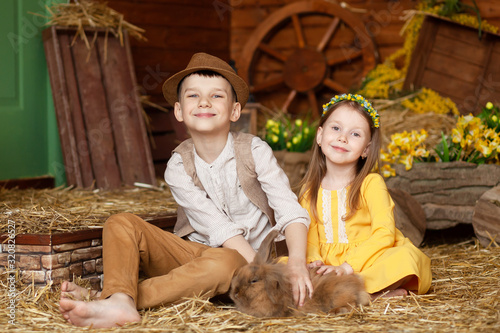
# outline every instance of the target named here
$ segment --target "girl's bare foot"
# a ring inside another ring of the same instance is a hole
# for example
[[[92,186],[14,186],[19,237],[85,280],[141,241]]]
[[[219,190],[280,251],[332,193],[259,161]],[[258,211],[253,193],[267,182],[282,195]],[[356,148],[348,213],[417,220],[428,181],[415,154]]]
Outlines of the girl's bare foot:
[[[107,328],[121,326],[127,323],[139,322],[142,319],[137,311],[133,299],[127,295],[122,293],[117,293],[104,300],[100,300],[91,302],[76,301],[68,298],[61,298],[59,309],[63,316],[69,323],[80,327]]]
[[[90,300],[94,299],[99,298],[101,293],[99,291],[87,289],[79,286],[72,282],[67,281],[63,281],[61,285],[61,298],[71,298],[82,301],[85,300]]]
[[[374,300],[377,298],[382,297],[386,298],[397,297],[404,297],[408,295],[408,291],[407,290],[402,288],[398,288],[398,289],[391,290],[378,292],[373,294],[371,294],[371,299]]]

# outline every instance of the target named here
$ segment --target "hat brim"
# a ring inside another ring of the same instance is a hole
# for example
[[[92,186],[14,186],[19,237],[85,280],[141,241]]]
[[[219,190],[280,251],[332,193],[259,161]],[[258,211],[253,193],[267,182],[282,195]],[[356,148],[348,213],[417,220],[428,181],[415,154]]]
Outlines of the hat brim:
[[[218,68],[203,66],[193,67],[179,72],[173,75],[165,81],[162,88],[163,94],[167,102],[172,106],[179,101],[177,92],[179,83],[187,76],[193,73],[203,71],[212,71],[218,73],[228,80],[236,93],[237,101],[241,104],[241,108],[244,108],[249,96],[249,91],[248,86],[244,80],[236,74],[234,72]]]

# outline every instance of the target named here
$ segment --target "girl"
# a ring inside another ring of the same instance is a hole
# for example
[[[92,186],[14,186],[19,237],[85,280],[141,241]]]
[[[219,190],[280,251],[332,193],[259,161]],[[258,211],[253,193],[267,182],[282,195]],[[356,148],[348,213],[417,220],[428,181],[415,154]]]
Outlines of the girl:
[[[381,140],[379,115],[369,102],[359,95],[345,94],[334,98],[323,106],[323,114],[320,120],[310,166],[302,182],[302,186],[299,196],[301,204],[309,211],[311,223],[308,235],[307,259],[310,267],[319,266],[318,274],[336,273],[338,275],[358,273],[364,278],[367,290],[374,298],[383,294],[387,297],[408,295],[408,289],[419,294],[427,293],[431,280],[430,259],[411,243],[395,226],[393,211],[394,205],[382,176],[373,172],[379,162]]]

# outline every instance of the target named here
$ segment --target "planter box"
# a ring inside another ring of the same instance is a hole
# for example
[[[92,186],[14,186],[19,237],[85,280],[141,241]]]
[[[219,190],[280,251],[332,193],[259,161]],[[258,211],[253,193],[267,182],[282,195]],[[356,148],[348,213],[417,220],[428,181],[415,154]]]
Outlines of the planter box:
[[[422,206],[426,215],[428,229],[443,229],[455,226],[460,223],[472,224],[474,209],[479,198],[487,191],[500,184],[500,165],[479,165],[463,162],[452,162],[448,163],[416,163],[411,170],[405,171],[401,164],[396,167],[396,177],[392,177],[386,180],[387,186],[404,190],[411,194]]]
[[[37,286],[43,286],[50,283],[57,284],[64,280],[73,280],[74,276],[79,276],[84,279],[90,281],[93,289],[101,289],[103,273],[102,248],[102,229],[92,229],[73,232],[46,234],[20,234],[15,237],[15,246],[14,251],[8,244],[6,235],[1,235],[0,240],[2,244],[0,248],[0,272],[5,272],[9,259],[15,258],[15,267],[19,272],[19,280],[24,284],[33,284]],[[165,230],[172,231],[176,220],[176,215],[156,217],[147,221]]]

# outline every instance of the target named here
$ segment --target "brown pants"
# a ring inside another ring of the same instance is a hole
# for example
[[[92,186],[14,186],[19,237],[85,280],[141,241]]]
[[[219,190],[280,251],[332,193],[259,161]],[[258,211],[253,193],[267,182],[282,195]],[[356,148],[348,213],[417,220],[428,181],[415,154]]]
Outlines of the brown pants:
[[[111,216],[105,223],[103,233],[103,257],[104,281],[101,299],[106,298],[115,293],[124,293],[133,298],[138,309],[149,308],[178,301],[183,297],[189,297],[203,295],[210,297],[228,292],[234,272],[248,262],[235,250],[222,248],[214,248],[195,242],[187,241],[169,232],[163,230],[151,224],[132,214],[124,213]],[[139,271],[143,272],[148,278],[139,282]]]

